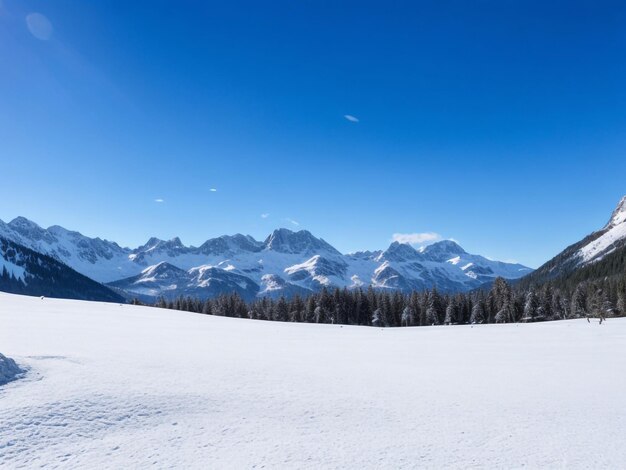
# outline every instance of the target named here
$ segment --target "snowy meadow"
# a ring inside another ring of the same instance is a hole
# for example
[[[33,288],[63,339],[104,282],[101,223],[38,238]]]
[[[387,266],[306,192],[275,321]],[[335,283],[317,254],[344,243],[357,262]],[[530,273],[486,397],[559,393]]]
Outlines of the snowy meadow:
[[[626,435],[626,417],[622,411],[626,387],[626,318],[610,319],[602,325],[584,319],[528,324],[386,328],[271,322],[220,317],[137,306],[50,299],[0,294],[0,353],[15,360],[26,373],[0,387],[0,467],[103,468],[495,468],[621,468],[626,460],[626,449],[620,437]]]

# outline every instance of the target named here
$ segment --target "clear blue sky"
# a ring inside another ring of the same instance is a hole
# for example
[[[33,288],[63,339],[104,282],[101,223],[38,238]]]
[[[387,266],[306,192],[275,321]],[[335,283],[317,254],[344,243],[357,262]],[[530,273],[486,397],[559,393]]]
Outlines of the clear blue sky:
[[[45,226],[57,224],[134,247],[153,235],[166,239],[178,235],[185,243],[196,245],[213,236],[241,231],[263,239],[274,227],[306,228],[343,251],[384,248],[395,234],[432,232],[458,240],[468,251],[536,267],[570,243],[604,224],[626,188],[626,2],[439,1],[375,2],[301,1],[243,2],[0,0],[0,220],[24,215]]]

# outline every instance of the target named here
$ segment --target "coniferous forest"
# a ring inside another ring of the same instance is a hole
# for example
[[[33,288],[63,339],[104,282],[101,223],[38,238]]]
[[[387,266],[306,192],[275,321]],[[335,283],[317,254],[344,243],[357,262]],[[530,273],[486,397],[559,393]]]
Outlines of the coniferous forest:
[[[626,274],[593,281],[585,281],[574,284],[558,282],[558,287],[549,282],[539,286],[518,287],[510,285],[504,278],[497,278],[490,289],[477,290],[469,293],[443,294],[436,289],[407,294],[396,291],[373,289],[324,289],[305,298],[298,296],[274,299],[266,297],[247,303],[236,294],[227,295],[205,300],[183,297],[168,301],[162,298],[154,305],[159,307],[221,316],[291,322],[322,323],[383,327],[529,322],[581,318],[597,318],[601,321],[607,318],[626,315]]]

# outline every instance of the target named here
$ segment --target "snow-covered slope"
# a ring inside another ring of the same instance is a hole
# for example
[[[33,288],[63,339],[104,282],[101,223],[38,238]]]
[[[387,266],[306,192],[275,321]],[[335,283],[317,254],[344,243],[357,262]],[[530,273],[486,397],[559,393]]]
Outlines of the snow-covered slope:
[[[251,300],[259,293],[260,286],[247,277],[226,270],[208,266],[201,266],[185,271],[166,262],[162,262],[156,265],[148,267],[138,275],[108,284],[108,285],[149,301],[160,296],[170,298],[182,295],[198,298],[214,297],[227,292],[237,292],[243,299]]]
[[[410,246],[394,243],[385,251],[365,252],[343,255],[328,243],[305,230],[294,232],[285,228],[276,230],[262,242],[241,234],[220,237],[208,240],[199,247],[185,246],[178,237],[171,240],[149,239],[147,243],[134,249],[121,247],[116,243],[97,238],[93,239],[57,226],[44,229],[24,218],[18,218],[7,224],[0,222],[0,234],[38,251],[56,258],[89,277],[127,290],[130,296],[173,296],[190,294],[208,296],[235,291],[249,295],[254,291],[259,295],[290,295],[318,290],[323,287],[368,287],[409,290],[437,287],[444,291],[460,291],[474,288],[498,276],[517,278],[529,272],[528,268],[521,265],[497,262],[475,255],[468,254],[453,241],[442,241],[418,252]],[[162,279],[154,283],[149,273],[162,263],[187,273],[174,283]],[[210,275],[210,279],[189,274],[193,270]],[[235,279],[235,275],[244,276],[248,280]]]
[[[609,255],[626,250],[626,195],[619,202],[606,225],[600,230],[592,233],[580,241],[568,247],[528,276],[525,282],[540,282],[568,275],[581,268],[600,262]]]
[[[0,353],[0,386],[18,378],[23,375],[25,371],[20,368],[12,358],[9,358]]]
[[[107,287],[88,278],[55,259],[25,247],[15,242],[4,238],[0,235],[0,291],[40,296],[47,296],[88,300],[111,301],[123,301],[123,297],[117,294]]]
[[[577,254],[581,259],[582,263],[589,263],[600,259],[620,247],[626,245],[626,195],[620,201],[612,214],[608,223],[601,231],[597,232],[597,236],[580,248]]]
[[[31,298],[0,294],[0,351],[28,370],[25,377],[0,386],[0,468],[217,468],[279,468],[283,469],[358,468],[516,468],[619,469],[626,463],[626,449],[621,439],[626,433],[622,410],[626,387],[626,357],[623,353],[626,319],[610,319],[602,325],[576,320],[545,323],[385,329],[243,320],[124,305]]]

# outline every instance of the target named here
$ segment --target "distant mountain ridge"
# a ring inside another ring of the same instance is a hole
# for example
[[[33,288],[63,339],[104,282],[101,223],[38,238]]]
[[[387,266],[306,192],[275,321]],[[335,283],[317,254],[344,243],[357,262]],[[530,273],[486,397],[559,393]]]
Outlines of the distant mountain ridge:
[[[208,240],[198,247],[185,246],[178,237],[168,240],[150,238],[145,244],[133,249],[122,247],[116,243],[98,238],[93,238],[56,226],[45,229],[25,218],[19,217],[8,223],[0,222],[0,235],[60,261],[94,280],[108,284],[126,295],[153,298],[160,296],[174,297],[180,295],[213,296],[234,291],[245,297],[291,295],[317,291],[323,287],[369,287],[407,291],[436,287],[444,292],[465,291],[475,288],[499,276],[514,280],[532,271],[523,265],[493,261],[481,256],[467,253],[454,241],[444,240],[418,250],[407,244],[394,242],[385,250],[361,252],[344,255],[327,242],[305,230],[295,232],[284,228],[276,229],[262,242],[246,234],[225,235]]]

